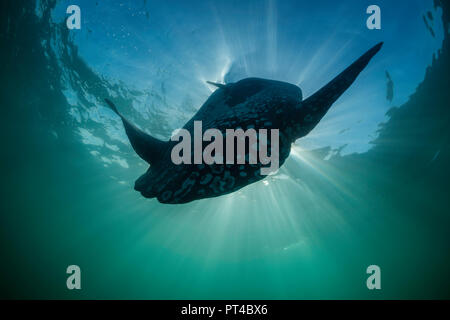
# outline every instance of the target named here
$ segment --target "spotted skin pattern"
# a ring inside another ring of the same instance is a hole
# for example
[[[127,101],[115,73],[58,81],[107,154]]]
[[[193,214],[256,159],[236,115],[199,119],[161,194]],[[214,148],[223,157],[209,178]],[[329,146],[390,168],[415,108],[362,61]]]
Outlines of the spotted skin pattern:
[[[199,110],[182,128],[190,132],[192,138],[191,159],[195,159],[193,153],[194,121],[201,121],[203,132],[211,128],[220,130],[224,138],[226,129],[255,129],[257,133],[262,129],[268,129],[268,152],[271,153],[270,129],[279,129],[279,166],[283,165],[290,152],[291,145],[296,140],[306,135],[316,126],[332,105],[350,86],[376,53],[381,49],[381,42],[363,55],[329,83],[307,99],[302,101],[302,92],[298,86],[285,82],[255,78],[249,78],[228,84],[216,84],[217,88]],[[261,167],[268,167],[258,160],[258,164],[249,164],[247,154],[245,164],[238,164],[235,156],[233,164],[174,164],[171,159],[171,150],[179,142],[171,141],[163,142],[144,133],[127,121],[118,111],[112,102],[106,99],[109,106],[122,118],[126,132],[136,153],[150,164],[149,169],[135,182],[135,189],[147,198],[156,198],[160,203],[177,204],[186,203],[200,199],[220,196],[234,192],[265,177],[260,171]],[[246,141],[246,153],[250,147]],[[202,142],[204,147],[210,142]],[[225,150],[225,137],[223,144]]]

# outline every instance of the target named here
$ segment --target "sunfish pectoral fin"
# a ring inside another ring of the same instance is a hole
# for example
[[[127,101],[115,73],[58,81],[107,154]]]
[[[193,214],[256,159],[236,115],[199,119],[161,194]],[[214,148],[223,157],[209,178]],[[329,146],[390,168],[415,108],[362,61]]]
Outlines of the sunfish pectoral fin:
[[[381,48],[384,42],[380,42],[369,50],[332,80],[326,85],[301,103],[302,114],[308,113],[313,120],[316,125],[326,113],[333,103],[347,90],[357,77],[368,64],[368,63]]]
[[[217,83],[209,81],[206,81],[207,83],[215,86],[219,88],[225,88],[226,86],[226,84]]]
[[[105,100],[108,105],[121,119],[125,128],[125,131],[133,148],[138,155],[149,164],[154,164],[160,160],[162,156],[163,152],[167,148],[167,143],[151,136],[141,130],[134,125],[130,122],[119,112],[117,108],[109,99],[105,98]]]

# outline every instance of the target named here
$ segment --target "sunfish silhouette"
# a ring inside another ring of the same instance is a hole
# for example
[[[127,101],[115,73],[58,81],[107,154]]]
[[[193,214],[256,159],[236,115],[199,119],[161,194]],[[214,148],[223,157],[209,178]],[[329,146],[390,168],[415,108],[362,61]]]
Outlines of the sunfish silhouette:
[[[195,115],[183,127],[193,135],[194,121],[202,121],[203,129],[217,128],[225,135],[225,129],[253,128],[257,131],[262,128],[267,129],[279,129],[279,165],[281,166],[289,155],[292,142],[306,135],[316,126],[336,100],[345,92],[382,46],[382,42],[369,50],[330,82],[307,99],[302,101],[302,91],[298,86],[284,82],[254,78],[243,79],[235,83],[223,84],[215,84],[218,88],[207,100]],[[265,177],[260,174],[261,163],[256,164],[174,164],[171,159],[171,149],[178,142],[170,141],[162,141],[151,136],[137,128],[124,117],[110,100],[105,99],[110,108],[122,118],[126,133],[135,152],[151,166],[135,183],[135,189],[147,198],[157,198],[160,203],[178,204],[231,193]]]

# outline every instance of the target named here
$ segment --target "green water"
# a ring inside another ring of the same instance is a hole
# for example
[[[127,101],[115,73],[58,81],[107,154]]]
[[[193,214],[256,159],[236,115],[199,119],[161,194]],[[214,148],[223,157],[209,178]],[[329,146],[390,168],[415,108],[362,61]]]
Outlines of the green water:
[[[1,298],[118,299],[381,299],[450,298],[450,242],[449,185],[450,173],[449,38],[447,32],[440,53],[429,68],[423,81],[405,104],[389,111],[387,121],[382,126],[369,151],[324,159],[330,149],[305,150],[295,146],[280,175],[249,186],[236,194],[172,206],[145,199],[132,189],[134,181],[145,169],[138,158],[128,158],[129,169],[112,171],[112,166],[104,167],[74,133],[74,120],[68,116],[68,104],[59,80],[63,73],[54,57],[46,58],[41,40],[52,36],[45,26],[49,16],[37,19],[32,1],[18,1],[1,3],[1,111],[1,145],[0,286]],[[109,85],[92,71],[75,55],[62,55],[62,61],[76,69],[80,80],[99,96],[105,96]],[[80,265],[82,275],[82,290],[66,290],[66,267],[72,264]],[[368,290],[366,268],[371,264],[380,265],[382,290]],[[72,54],[75,49],[61,28],[63,47]],[[448,31],[449,6],[442,3],[444,26]]]

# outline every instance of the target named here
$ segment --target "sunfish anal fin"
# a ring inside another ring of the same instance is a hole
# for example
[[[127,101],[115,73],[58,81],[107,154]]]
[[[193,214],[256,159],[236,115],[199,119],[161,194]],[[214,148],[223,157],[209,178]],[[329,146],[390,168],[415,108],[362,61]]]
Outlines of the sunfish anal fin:
[[[125,131],[133,148],[138,155],[144,160],[151,165],[155,164],[161,159],[163,152],[167,147],[167,143],[151,136],[141,130],[134,125],[130,122],[119,112],[117,108],[109,99],[105,98],[105,101],[108,105],[121,119],[125,128]]]

